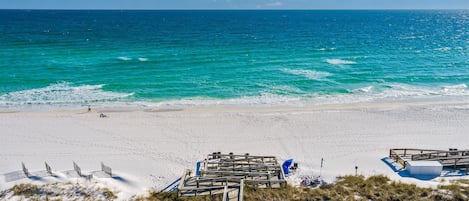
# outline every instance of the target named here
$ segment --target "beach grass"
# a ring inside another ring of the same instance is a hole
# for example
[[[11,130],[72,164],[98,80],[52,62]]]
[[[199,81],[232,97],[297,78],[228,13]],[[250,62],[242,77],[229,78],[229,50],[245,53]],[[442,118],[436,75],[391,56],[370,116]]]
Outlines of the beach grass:
[[[0,200],[8,200],[13,197],[20,198],[17,200],[114,200],[118,198],[115,192],[114,192],[108,188],[98,187],[86,187],[78,184],[66,183],[53,183],[49,184],[39,185],[28,183],[24,183],[16,185],[9,189],[0,192]],[[11,195],[11,197],[6,197],[7,195]]]
[[[280,189],[258,188],[247,186],[244,189],[244,201],[269,200],[391,200],[396,201],[403,200],[416,200],[461,201],[469,199],[469,189],[468,180],[457,180],[453,181],[448,185],[439,185],[437,189],[419,187],[414,184],[408,184],[400,182],[392,181],[387,177],[383,175],[370,176],[370,177],[346,175],[337,178],[336,182],[331,184],[327,184],[319,188],[315,189],[303,187],[297,187],[289,186]],[[160,201],[169,200],[178,200],[182,201],[193,200],[221,200],[221,196],[177,197],[177,193],[156,193],[152,192],[148,197],[142,197],[138,200],[156,200]]]
[[[346,175],[338,177],[336,182],[324,185],[315,189],[303,187],[294,187],[290,185],[280,189],[260,188],[245,186],[243,199],[247,201],[264,200],[370,200],[384,200],[401,201],[407,200],[463,201],[469,199],[469,180],[465,179],[459,180],[453,180],[446,184],[437,185],[437,188],[427,188],[419,187],[414,184],[408,184],[391,180],[387,177],[383,175],[378,175],[367,177],[360,175],[358,176]],[[49,191],[44,186],[31,184],[19,184],[6,191],[16,196],[32,200],[50,197],[50,200],[60,199],[61,194],[65,196],[70,194],[70,192],[64,192],[58,193],[53,191]],[[215,201],[222,200],[222,195],[202,196],[192,197],[178,196],[177,192],[156,192],[152,191],[146,196],[141,196],[135,197],[130,200],[137,201]],[[98,193],[94,192],[82,192],[82,198],[92,200],[113,200],[117,198],[116,193],[106,188],[100,188]],[[59,182],[54,186],[61,186]],[[94,197],[99,194],[99,198]]]

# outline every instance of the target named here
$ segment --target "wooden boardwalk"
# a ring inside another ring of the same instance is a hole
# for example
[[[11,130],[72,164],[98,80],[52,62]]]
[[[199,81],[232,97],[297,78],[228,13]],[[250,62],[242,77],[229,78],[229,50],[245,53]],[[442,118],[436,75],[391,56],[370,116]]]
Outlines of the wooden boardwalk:
[[[240,155],[236,155],[232,153],[226,154],[216,153],[209,154],[201,163],[200,169],[195,171],[199,174],[192,176],[192,170],[185,170],[178,188],[179,196],[215,195],[224,193],[224,200],[242,200],[243,190],[244,185],[248,185],[261,188],[280,188],[286,186],[286,181],[280,164],[274,156],[252,156],[248,154]]]
[[[469,167],[469,150],[463,150],[451,149],[447,151],[445,150],[439,150],[417,149],[413,149],[403,148],[401,149],[390,149],[389,156],[392,159],[403,166],[405,169],[406,165],[406,161],[438,161],[445,167],[454,167],[452,168],[461,167]]]

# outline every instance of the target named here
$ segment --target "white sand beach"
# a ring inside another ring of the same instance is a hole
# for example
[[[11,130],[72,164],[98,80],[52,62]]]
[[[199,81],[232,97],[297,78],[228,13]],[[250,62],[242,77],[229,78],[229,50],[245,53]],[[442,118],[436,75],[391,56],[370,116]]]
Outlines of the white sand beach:
[[[136,194],[143,194],[152,189],[160,189],[181,175],[184,169],[189,168],[194,169],[197,161],[203,159],[206,154],[217,151],[269,155],[273,155],[283,160],[293,158],[301,168],[315,175],[319,174],[321,158],[324,158],[323,177],[327,181],[332,182],[336,176],[355,173],[355,166],[358,166],[358,173],[365,175],[384,174],[393,179],[430,186],[437,181],[425,181],[409,178],[402,178],[380,160],[387,156],[390,148],[469,149],[469,104],[461,102],[414,102],[412,103],[372,103],[299,107],[232,107],[164,108],[141,109],[131,108],[95,108],[90,112],[84,110],[38,111],[1,111],[0,116],[0,191],[16,184],[25,182],[44,183],[59,181],[84,182],[80,179],[66,177],[62,172],[73,169],[72,161],[76,162],[86,174],[100,169],[100,161],[110,166],[118,179],[96,178],[92,181],[119,191],[119,198],[124,199]],[[54,178],[45,177],[34,180],[24,178],[6,182],[5,174],[21,170],[21,162],[25,163],[32,175],[44,169],[45,160],[60,177]],[[106,114],[108,118],[99,118],[100,113]]]

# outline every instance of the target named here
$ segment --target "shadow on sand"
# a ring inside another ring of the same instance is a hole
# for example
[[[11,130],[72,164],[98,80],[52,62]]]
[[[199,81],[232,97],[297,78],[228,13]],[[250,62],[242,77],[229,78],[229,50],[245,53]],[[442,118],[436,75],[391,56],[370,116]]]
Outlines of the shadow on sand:
[[[112,179],[113,179],[120,182],[128,184],[130,184],[130,182],[126,179],[122,177],[118,176],[113,176]]]
[[[396,163],[394,163],[389,157],[385,157],[380,160],[382,161],[395,172],[400,176],[404,178],[413,178],[425,181],[428,181],[436,178],[440,176],[434,175],[411,175],[406,169],[402,168],[398,168]]]

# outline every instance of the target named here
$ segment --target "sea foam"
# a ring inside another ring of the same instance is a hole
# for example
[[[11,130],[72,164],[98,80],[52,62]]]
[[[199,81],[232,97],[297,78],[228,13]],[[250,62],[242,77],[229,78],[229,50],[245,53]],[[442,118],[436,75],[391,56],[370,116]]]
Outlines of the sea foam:
[[[327,72],[316,71],[310,70],[298,69],[294,69],[282,68],[284,69],[279,69],[283,72],[294,75],[302,76],[311,80],[321,81],[325,79],[326,77],[331,76],[331,73]]]
[[[443,89],[443,92],[457,95],[462,93],[463,94],[467,92],[467,85],[465,84],[456,84],[458,85],[443,86],[442,91]]]
[[[356,62],[348,60],[336,59],[326,59],[326,62],[333,65],[350,65],[357,64]]]
[[[86,85],[74,86],[70,83],[66,82],[60,82],[41,88],[18,91],[7,93],[0,96],[0,105],[52,105],[83,104],[94,102],[99,102],[114,101],[128,97],[132,95],[131,93],[123,93],[111,92],[102,90],[104,85]]]
[[[372,86],[368,86],[366,87],[359,88],[357,89],[349,90],[350,92],[355,93],[368,93],[372,92],[372,91],[374,87]]]
[[[453,49],[449,47],[439,47],[441,48],[436,48],[433,50],[440,51],[449,51]]]
[[[428,87],[399,83],[382,83],[380,84],[367,86],[348,90],[348,93],[338,93],[325,95],[319,92],[308,92],[288,86],[274,86],[268,87],[265,91],[258,95],[250,96],[245,96],[237,98],[223,99],[197,97],[193,98],[188,98],[177,100],[169,100],[156,103],[156,106],[184,107],[224,105],[272,106],[280,105],[297,106],[313,105],[334,104],[363,103],[362,102],[383,102],[422,100],[426,99],[431,100],[437,99],[442,97],[449,98],[456,98],[469,96],[466,84],[460,84],[441,87],[437,86]]]
[[[117,57],[117,59],[124,61],[128,61],[132,60],[132,58],[124,56],[120,56],[122,57]]]
[[[386,84],[381,84],[348,90],[349,93],[343,94],[333,94],[325,96],[323,95],[314,96],[309,100],[307,100],[308,104],[342,104],[362,102],[403,101],[422,100],[426,99],[431,100],[440,99],[443,97],[449,99],[454,99],[456,100],[462,97],[468,97],[469,95],[466,84],[460,84],[440,87],[436,86],[428,87],[430,86],[421,86],[399,83],[384,83]]]
[[[467,84],[461,84],[439,87],[435,86],[431,87],[411,85],[407,84],[397,83],[392,83],[379,87],[383,90],[372,90],[367,92],[373,92],[368,95],[375,99],[386,99],[390,98],[392,99],[399,98],[397,99],[413,98],[436,97],[440,97],[444,96],[448,97],[461,96],[469,96],[469,91],[467,91]],[[364,88],[361,88],[356,91],[360,91]]]
[[[199,106],[207,107],[216,105],[227,106],[237,106],[241,105],[248,106],[264,106],[287,105],[295,106],[301,104],[302,104],[302,98],[298,96],[292,96],[275,94],[267,92],[263,92],[258,96],[246,96],[237,98],[225,99],[204,98],[200,97],[188,98],[177,100],[171,100],[159,102],[160,103],[152,104],[158,107],[201,107]]]
[[[332,51],[337,49],[335,48],[320,48],[315,50],[319,51]]]

